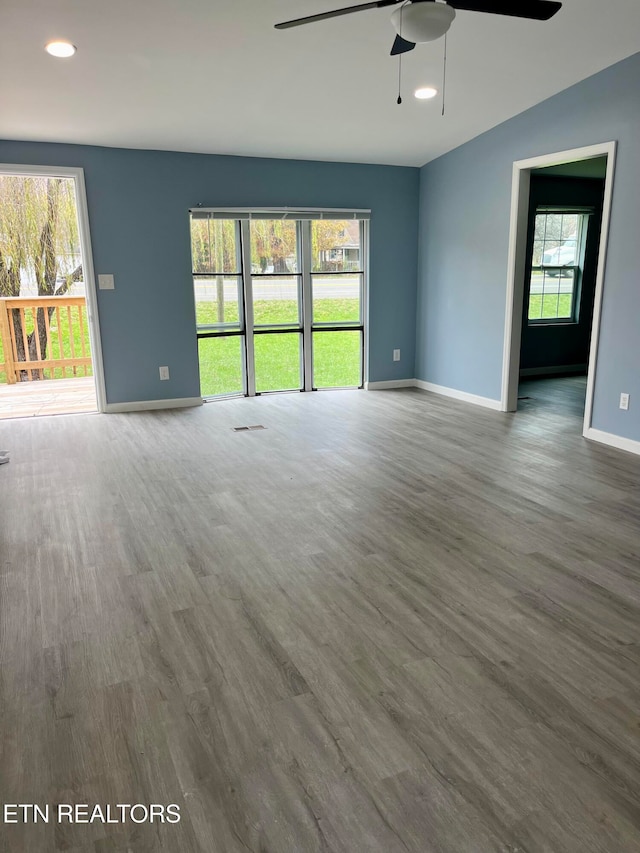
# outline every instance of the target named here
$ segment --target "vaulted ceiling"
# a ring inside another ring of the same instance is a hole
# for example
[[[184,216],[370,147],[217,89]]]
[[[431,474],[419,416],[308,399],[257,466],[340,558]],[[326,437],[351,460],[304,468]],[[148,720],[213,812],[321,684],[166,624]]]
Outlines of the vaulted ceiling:
[[[0,7],[0,137],[6,138],[289,158],[416,165],[422,164],[580,80],[640,50],[640,2],[634,0],[563,0],[562,10],[547,23],[459,11],[449,33],[445,116],[441,116],[441,99],[419,102],[412,95],[418,85],[441,87],[443,40],[420,46],[403,58],[402,106],[397,106],[398,60],[388,55],[394,37],[389,9],[373,10],[284,31],[273,29],[276,22],[347,5],[355,0],[92,0],[4,0]],[[69,39],[79,48],[73,59],[57,60],[44,53],[43,44],[56,37]]]

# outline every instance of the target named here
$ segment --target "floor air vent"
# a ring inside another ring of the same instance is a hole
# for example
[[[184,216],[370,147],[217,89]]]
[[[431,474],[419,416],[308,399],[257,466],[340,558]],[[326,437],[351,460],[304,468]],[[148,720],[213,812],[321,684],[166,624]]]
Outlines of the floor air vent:
[[[267,428],[262,425],[252,425],[250,426],[244,426],[234,427],[232,431],[240,432],[247,431],[262,430]]]

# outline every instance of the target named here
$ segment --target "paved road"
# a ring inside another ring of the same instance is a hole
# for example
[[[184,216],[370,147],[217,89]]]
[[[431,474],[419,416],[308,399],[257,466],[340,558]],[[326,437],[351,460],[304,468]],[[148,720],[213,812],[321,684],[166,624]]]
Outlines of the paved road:
[[[323,279],[313,279],[317,290],[321,290],[321,298],[333,298],[337,299],[358,298],[359,292],[359,283],[357,277],[346,280],[337,280],[334,276]],[[254,283],[254,299],[271,300],[275,299],[292,300],[296,299],[296,284],[290,280],[282,279],[271,279]],[[200,280],[195,283],[195,297],[197,302],[216,301],[216,285],[214,280]],[[559,293],[571,293],[573,289],[572,279],[563,277],[547,279],[546,292],[556,292],[555,287],[559,286]],[[228,280],[224,286],[224,302],[235,302],[237,298],[237,290],[234,283]],[[530,293],[539,294],[543,292],[542,276],[533,275]],[[85,296],[84,283],[75,283],[66,295],[73,296]],[[36,289],[31,294],[28,288],[23,287],[21,296],[37,295]]]
[[[262,281],[254,281],[254,299],[275,300],[295,300],[297,295],[297,282],[285,279],[270,279]],[[349,298],[358,298],[359,292],[359,281],[357,277],[339,281],[334,277],[320,279],[314,278],[314,286],[317,294],[324,298],[344,299]],[[216,284],[214,280],[197,280],[194,285],[196,301],[211,301],[216,299]],[[226,280],[224,286],[224,302],[237,301],[237,286],[233,282]]]
[[[313,279],[317,294],[324,298],[344,299],[349,298],[358,298],[359,292],[359,283],[357,277],[346,280],[337,280],[334,276],[322,279]],[[254,281],[254,299],[275,300],[295,300],[297,292],[297,286],[295,282],[285,279],[269,279],[262,281]],[[200,280],[195,283],[196,301],[216,301],[216,285],[214,280]],[[572,279],[563,277],[557,278],[547,278],[546,287],[546,293],[571,293],[573,289]],[[227,280],[224,285],[224,296],[225,302],[233,302],[237,300],[237,287],[232,281]],[[543,291],[543,277],[534,275],[531,284],[531,293],[540,295]]]
[[[555,278],[547,276],[545,288],[546,293],[553,293],[570,294],[573,290],[573,282],[571,278],[567,277],[563,277]],[[532,275],[530,294],[541,294],[543,291],[543,275]]]

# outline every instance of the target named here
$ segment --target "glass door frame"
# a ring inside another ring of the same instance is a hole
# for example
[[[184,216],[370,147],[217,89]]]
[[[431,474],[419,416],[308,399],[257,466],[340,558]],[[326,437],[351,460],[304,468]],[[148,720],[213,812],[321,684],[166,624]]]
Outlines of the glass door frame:
[[[221,399],[234,396],[260,396],[266,394],[354,388],[363,389],[366,385],[368,370],[368,301],[369,279],[369,210],[310,208],[298,211],[287,208],[252,209],[196,208],[189,211],[191,215],[214,212],[221,218],[221,214],[228,213],[228,221],[233,219],[240,263],[239,326],[238,330],[196,330],[197,338],[242,337],[244,344],[241,348],[242,358],[243,388],[241,392],[207,396],[203,399]],[[298,278],[298,302],[300,322],[297,327],[255,329],[252,262],[251,253],[251,213],[260,215],[260,219],[287,219],[296,221],[296,242],[298,258],[298,272],[289,274]],[[340,220],[340,213],[344,213],[344,220],[358,220],[360,235],[360,269],[353,274],[360,277],[359,305],[360,313],[358,322],[340,321],[318,324],[313,322],[313,299],[312,278],[323,273],[313,271],[312,246],[312,222],[323,218],[323,214],[329,214],[331,219]],[[356,331],[360,333],[360,380],[359,385],[316,387],[313,381],[313,334],[319,332],[335,332]],[[301,362],[301,388],[295,389],[256,391],[255,337],[270,334],[300,334]]]
[[[251,219],[244,219],[240,221],[242,240],[243,262],[243,287],[245,295],[246,337],[246,381],[247,389],[246,396],[260,396],[264,394],[297,392],[308,390],[306,386],[306,375],[304,369],[306,345],[303,318],[305,301],[304,296],[302,245],[302,221],[296,220],[296,250],[298,265],[298,272],[288,274],[297,279],[297,294],[299,321],[297,326],[289,325],[270,328],[257,328],[255,323],[253,281],[254,277],[276,278],[276,274],[253,274],[252,269],[251,246]],[[274,335],[291,334],[300,336],[301,357],[300,372],[301,387],[294,389],[276,389],[257,392],[256,383],[255,358],[255,336]],[[274,215],[274,219],[282,219]],[[262,219],[269,219],[266,215]]]
[[[247,315],[248,309],[252,317],[252,310],[251,293],[247,301],[245,282],[245,255],[242,237],[241,221],[230,216],[228,221],[233,221],[236,249],[237,272],[233,273],[200,272],[192,271],[192,279],[204,278],[232,276],[240,281],[238,288],[238,319],[237,328],[225,330],[215,328],[216,324],[209,324],[198,326],[196,317],[196,340],[238,337],[242,340],[240,349],[242,361],[241,371],[242,375],[242,389],[239,393],[234,391],[215,395],[203,395],[204,400],[243,396],[249,396],[249,379],[250,369],[253,365],[253,341],[248,341],[247,328]],[[194,303],[197,309],[194,286]],[[224,280],[223,282],[223,300],[224,298]]]
[[[0,174],[18,177],[36,177],[73,179],[74,183],[75,202],[78,225],[78,233],[82,262],[91,357],[97,405],[97,411],[102,413],[113,410],[120,410],[121,404],[108,404],[107,401],[97,291],[92,248],[86,187],[83,168],[67,166],[62,167],[29,165],[10,163],[0,163]]]
[[[356,220],[359,225],[360,267],[354,274],[360,279],[359,294],[359,318],[358,322],[348,321],[341,321],[321,323],[313,323],[313,277],[323,275],[343,276],[346,272],[317,272],[313,270],[312,245],[312,235],[313,219],[302,221],[303,238],[307,253],[302,268],[307,280],[303,280],[303,289],[305,316],[305,332],[304,337],[307,342],[308,366],[305,362],[305,390],[315,391],[322,390],[336,390],[352,388],[363,389],[365,384],[367,373],[366,352],[367,354],[368,303],[369,219],[364,218]],[[360,383],[356,386],[327,386],[320,388],[314,383],[313,356],[313,333],[356,331],[360,333]]]

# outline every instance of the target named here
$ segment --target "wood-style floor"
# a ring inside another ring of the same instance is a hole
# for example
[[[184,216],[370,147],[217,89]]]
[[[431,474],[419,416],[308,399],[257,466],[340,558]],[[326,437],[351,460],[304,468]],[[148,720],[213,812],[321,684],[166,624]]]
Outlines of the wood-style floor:
[[[537,378],[521,379],[518,390],[518,412],[544,418],[550,415],[564,415],[574,419],[567,428],[573,431],[583,432],[581,422],[584,417],[587,377],[583,375],[557,377],[553,376]]]
[[[0,803],[179,804],[183,819],[177,824],[0,825],[2,853],[148,853],[629,853],[640,850],[640,458],[583,441],[578,418],[568,412],[532,410],[506,415],[409,389],[399,391],[296,394],[214,403],[193,410],[5,421],[0,428],[0,446],[11,451],[11,463],[0,467],[1,592],[0,655],[1,698]],[[267,429],[235,433],[234,426],[257,424]]]

